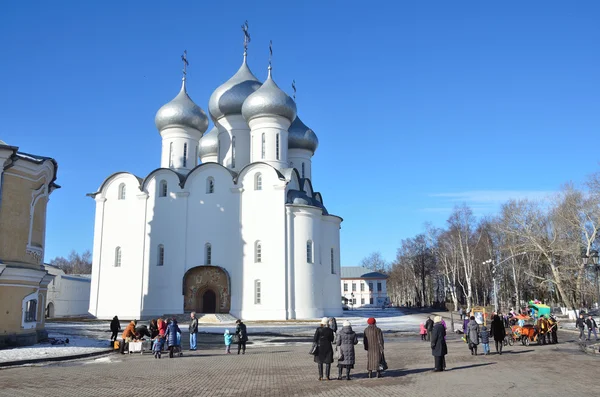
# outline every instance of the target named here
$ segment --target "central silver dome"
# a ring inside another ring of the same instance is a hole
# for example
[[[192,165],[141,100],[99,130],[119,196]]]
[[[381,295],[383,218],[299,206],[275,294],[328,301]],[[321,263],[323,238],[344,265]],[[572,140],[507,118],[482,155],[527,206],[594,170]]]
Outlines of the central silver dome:
[[[218,156],[218,130],[216,126],[212,126],[214,127],[207,133],[203,135],[199,142],[199,155],[200,159],[207,156]]]
[[[314,154],[318,146],[318,139],[314,131],[307,126],[301,121],[299,117],[295,117],[297,118],[293,121],[288,130],[289,133],[288,138],[288,149],[303,149],[311,151]]]
[[[248,121],[257,117],[263,116],[276,115],[286,117],[291,123],[296,116],[296,103],[283,91],[282,91],[272,79],[270,69],[269,74],[267,79],[262,86],[247,98],[244,102],[242,108],[242,115]]]
[[[184,78],[179,94],[172,100],[160,108],[156,114],[155,119],[156,128],[160,131],[169,126],[178,125],[189,127],[197,130],[203,134],[208,128],[208,118],[205,112],[199,106],[194,103],[187,93]]]
[[[249,68],[246,61],[245,55],[243,63],[237,72],[227,81],[216,89],[212,94],[209,100],[209,113],[214,121],[231,114],[241,114],[244,101],[253,93],[260,88],[261,84],[258,80],[252,73]]]

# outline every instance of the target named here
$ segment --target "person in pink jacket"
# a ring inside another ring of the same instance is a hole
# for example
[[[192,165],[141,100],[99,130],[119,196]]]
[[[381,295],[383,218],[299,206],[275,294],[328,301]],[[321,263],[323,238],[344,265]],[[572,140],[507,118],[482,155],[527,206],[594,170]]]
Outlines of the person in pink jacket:
[[[427,331],[423,322],[421,323],[420,324],[420,331],[421,339],[422,341],[426,341],[426,339]]]

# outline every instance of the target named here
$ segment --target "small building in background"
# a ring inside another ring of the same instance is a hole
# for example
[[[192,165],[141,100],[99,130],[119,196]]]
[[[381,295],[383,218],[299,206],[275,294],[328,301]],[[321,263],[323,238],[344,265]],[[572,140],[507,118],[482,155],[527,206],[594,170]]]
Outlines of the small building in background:
[[[47,301],[45,312],[46,318],[73,317],[89,316],[89,307],[91,280],[91,275],[67,274],[59,268],[46,263],[45,267],[49,274],[53,275],[54,279],[48,284]]]
[[[386,283],[388,276],[378,272],[374,272],[369,269],[362,267],[341,267],[341,284],[342,296],[347,303],[347,306],[351,308],[368,307],[381,307],[389,304],[389,299],[387,293]]]
[[[47,337],[44,312],[47,296],[47,287],[53,277],[43,266],[46,226],[46,211],[50,194],[59,187],[55,182],[57,174],[57,164],[54,159],[20,152],[18,147],[0,141],[0,347],[31,345]]]

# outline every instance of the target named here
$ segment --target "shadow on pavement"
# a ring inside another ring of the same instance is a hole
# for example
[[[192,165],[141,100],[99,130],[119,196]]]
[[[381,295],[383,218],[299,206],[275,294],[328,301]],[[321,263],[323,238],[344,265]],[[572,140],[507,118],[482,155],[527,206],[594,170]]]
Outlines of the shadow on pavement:
[[[457,367],[455,367],[445,370],[448,371],[452,371],[479,367],[493,365],[497,364],[495,363],[483,363],[481,364],[475,364]]]
[[[529,350],[521,350],[517,351],[511,350],[507,350],[503,351],[503,354],[511,354],[509,355],[517,354],[530,353],[535,351],[531,349]]]

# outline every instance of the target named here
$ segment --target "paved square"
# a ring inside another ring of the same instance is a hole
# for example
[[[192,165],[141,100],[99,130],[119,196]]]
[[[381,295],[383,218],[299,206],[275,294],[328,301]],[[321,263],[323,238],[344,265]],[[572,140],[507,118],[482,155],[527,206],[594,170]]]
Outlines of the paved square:
[[[221,347],[185,353],[183,357],[171,359],[165,356],[159,361],[151,355],[112,355],[98,359],[82,360],[41,366],[12,368],[0,370],[0,396],[154,396],[160,392],[175,396],[426,396],[548,396],[597,395],[600,391],[600,359],[582,353],[576,344],[568,342],[549,346],[521,346],[507,347],[503,355],[471,356],[465,344],[454,335],[449,335],[448,372],[432,373],[433,360],[428,343],[420,341],[418,337],[387,338],[386,343],[386,358],[390,367],[383,379],[367,379],[365,371],[366,355],[361,344],[357,346],[358,361],[352,381],[317,381],[317,368],[308,354],[309,344],[294,344],[253,348],[250,344],[246,355],[225,355]],[[337,377],[337,369],[332,367],[332,377]],[[568,333],[561,338],[573,340]]]

